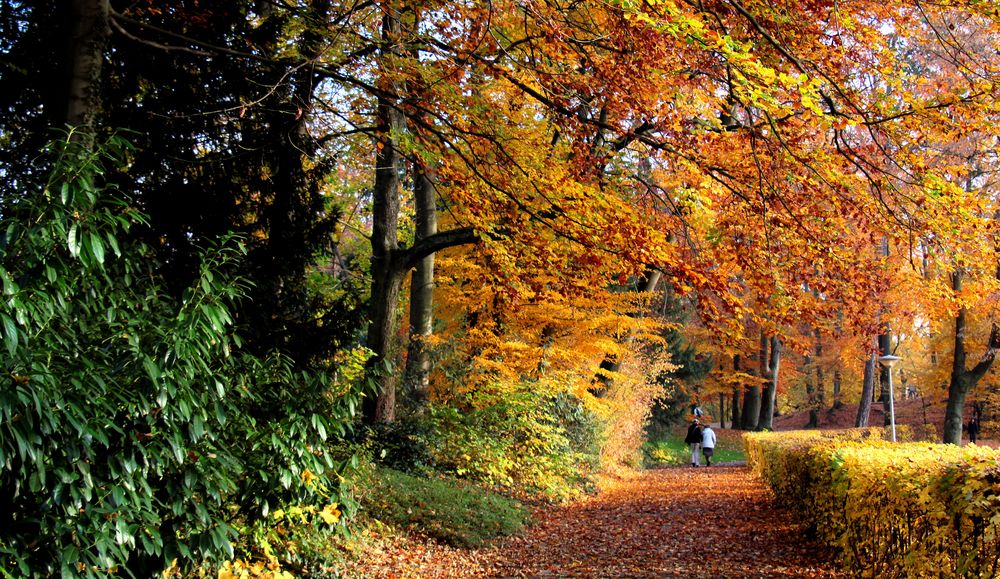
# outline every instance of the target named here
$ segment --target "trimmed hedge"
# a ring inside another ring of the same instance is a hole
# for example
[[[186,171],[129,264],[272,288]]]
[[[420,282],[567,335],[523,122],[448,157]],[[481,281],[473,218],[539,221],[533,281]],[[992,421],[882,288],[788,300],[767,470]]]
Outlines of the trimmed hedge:
[[[771,486],[780,501],[798,511],[816,537],[841,553],[843,567],[855,577],[994,577],[1000,568],[1000,453],[992,449],[973,445],[963,447],[924,442],[887,443],[879,429],[832,432],[812,431],[744,434],[749,467]]]

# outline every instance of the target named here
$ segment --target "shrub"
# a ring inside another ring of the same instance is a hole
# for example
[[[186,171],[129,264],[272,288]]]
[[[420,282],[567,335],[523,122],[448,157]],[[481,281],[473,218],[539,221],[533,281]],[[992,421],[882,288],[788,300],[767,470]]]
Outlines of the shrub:
[[[348,383],[332,383],[323,374],[293,373],[289,360],[278,355],[265,360],[239,353],[240,338],[230,333],[232,304],[243,295],[244,282],[226,273],[241,254],[239,243],[227,239],[203,251],[198,280],[177,299],[168,295],[149,247],[130,240],[129,231],[144,219],[113,191],[99,186],[105,163],[119,161],[128,145],[116,137],[97,150],[80,147],[70,138],[51,147],[56,167],[45,190],[8,205],[0,222],[0,327],[4,373],[0,378],[0,566],[23,576],[104,575],[120,568],[133,575],[150,576],[176,558],[188,563],[233,557],[234,525],[260,515],[279,502],[336,501],[338,471],[350,457],[337,457],[324,450],[324,439],[347,430],[358,396]]]
[[[1000,454],[990,448],[922,443],[889,443],[878,436],[879,429],[835,433],[811,432],[752,434],[745,437],[753,469],[764,477],[782,502],[796,509],[824,542],[840,550],[846,568],[861,576],[995,576],[1000,560],[1000,544],[997,539],[1000,528]]]
[[[524,490],[558,500],[565,499],[592,487],[590,476],[598,469],[598,423],[576,398],[568,394],[548,395],[533,391],[529,385],[521,384],[510,388],[501,387],[483,388],[467,394],[463,405],[431,405],[425,419],[431,423],[424,430],[433,467],[439,471],[500,487]]]

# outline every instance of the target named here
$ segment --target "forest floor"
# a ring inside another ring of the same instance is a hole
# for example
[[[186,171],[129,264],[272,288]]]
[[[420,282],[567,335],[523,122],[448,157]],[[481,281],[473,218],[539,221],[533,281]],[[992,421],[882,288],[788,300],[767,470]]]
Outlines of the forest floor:
[[[642,578],[663,577],[841,577],[827,552],[808,540],[790,513],[777,505],[771,493],[742,464],[695,468],[675,467],[641,471],[608,482],[599,494],[565,505],[542,505],[534,508],[533,523],[522,534],[500,540],[489,547],[471,550],[450,548],[428,541],[415,544],[411,538],[385,538],[379,551],[366,553],[362,561],[348,570],[347,577],[437,578],[454,577],[616,577]]]

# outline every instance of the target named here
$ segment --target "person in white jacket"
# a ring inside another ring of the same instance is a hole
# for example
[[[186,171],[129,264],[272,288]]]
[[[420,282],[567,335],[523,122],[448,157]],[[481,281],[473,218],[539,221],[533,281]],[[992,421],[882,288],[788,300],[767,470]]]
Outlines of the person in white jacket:
[[[711,466],[711,461],[716,443],[716,435],[709,424],[706,423],[702,430],[702,434],[701,451],[706,460],[706,466]]]

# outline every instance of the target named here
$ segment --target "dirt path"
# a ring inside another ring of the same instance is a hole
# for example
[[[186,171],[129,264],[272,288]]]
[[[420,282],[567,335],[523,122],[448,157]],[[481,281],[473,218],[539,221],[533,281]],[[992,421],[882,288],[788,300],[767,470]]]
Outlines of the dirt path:
[[[370,577],[717,577],[838,577],[826,553],[807,541],[789,513],[777,508],[766,489],[740,465],[705,468],[674,468],[646,471],[612,485],[599,495],[573,504],[539,509],[535,514],[535,524],[520,536],[509,538],[488,549],[465,551],[431,545],[374,558],[358,574]]]

